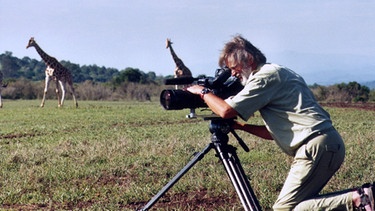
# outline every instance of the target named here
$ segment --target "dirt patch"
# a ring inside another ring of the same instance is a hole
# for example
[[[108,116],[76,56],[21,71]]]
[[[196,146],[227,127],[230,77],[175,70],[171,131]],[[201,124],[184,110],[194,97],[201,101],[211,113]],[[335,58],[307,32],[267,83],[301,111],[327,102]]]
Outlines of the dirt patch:
[[[237,195],[230,197],[207,197],[206,191],[197,191],[187,194],[185,193],[165,196],[158,200],[151,208],[154,210],[160,209],[167,210],[177,210],[175,209],[184,210],[217,210],[218,207],[224,208],[225,207],[231,207],[231,210],[243,210],[241,203],[238,199]],[[135,203],[125,206],[125,208],[135,210],[144,208],[147,202],[138,202],[140,203]]]
[[[153,206],[149,207],[150,210],[217,210],[219,207],[222,210],[228,210],[230,207],[230,210],[243,210],[242,206],[236,194],[230,197],[207,197],[206,191],[195,191],[197,192],[184,193],[180,194],[168,195],[168,193],[157,201]],[[8,210],[76,210],[89,210],[97,202],[93,201],[89,201],[83,202],[82,202],[71,204],[72,203],[64,204],[57,203],[45,204],[33,204],[25,205],[15,204],[11,205],[3,204],[0,208]],[[147,202],[133,202],[135,203],[123,204],[119,204],[120,210],[140,210],[144,208]]]

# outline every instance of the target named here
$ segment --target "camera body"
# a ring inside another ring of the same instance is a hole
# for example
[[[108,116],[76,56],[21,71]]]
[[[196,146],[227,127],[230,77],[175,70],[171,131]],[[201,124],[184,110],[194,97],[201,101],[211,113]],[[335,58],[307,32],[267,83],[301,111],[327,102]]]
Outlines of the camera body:
[[[231,70],[226,67],[215,70],[215,77],[193,78],[189,77],[184,79],[180,78],[166,80],[165,84],[168,85],[189,84],[194,83],[202,86],[209,89],[214,94],[219,97],[223,99],[227,98],[236,94],[244,88],[237,77],[231,76]],[[163,108],[167,110],[179,110],[188,108],[193,109],[203,107],[208,107],[205,102],[201,99],[199,95],[196,95],[184,90],[178,89],[166,89],[161,92],[160,98],[160,102]]]

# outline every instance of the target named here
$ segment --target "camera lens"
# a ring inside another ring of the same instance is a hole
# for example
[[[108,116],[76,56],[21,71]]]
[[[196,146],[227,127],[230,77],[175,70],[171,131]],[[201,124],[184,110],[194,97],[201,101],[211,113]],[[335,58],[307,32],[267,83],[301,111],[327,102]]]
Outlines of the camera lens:
[[[160,102],[163,107],[167,110],[169,110],[171,98],[171,92],[168,90],[163,90],[160,97]]]
[[[195,95],[187,91],[176,89],[178,90],[163,90],[161,93],[160,98],[160,102],[164,109],[169,110],[179,110],[187,108],[189,108],[207,107],[207,106],[201,98],[197,95]]]

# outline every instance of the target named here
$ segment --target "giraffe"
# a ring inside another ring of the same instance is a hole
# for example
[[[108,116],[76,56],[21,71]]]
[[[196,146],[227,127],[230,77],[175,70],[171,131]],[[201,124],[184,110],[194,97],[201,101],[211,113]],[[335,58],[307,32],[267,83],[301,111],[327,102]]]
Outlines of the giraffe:
[[[0,70],[0,108],[4,107],[3,106],[1,94],[3,88],[7,87],[8,84],[4,84],[3,81],[3,74]]]
[[[170,39],[167,39],[166,42],[166,48],[169,48],[170,50],[170,52],[176,65],[176,67],[174,71],[174,76],[175,78],[186,77],[192,77],[191,71],[190,71],[188,67],[186,67],[181,59],[177,56],[172,47],[172,43],[173,44]],[[176,86],[176,90],[178,88],[177,84]]]
[[[33,47],[35,48],[37,52],[41,57],[47,66],[45,72],[45,85],[43,97],[40,107],[44,107],[46,94],[47,92],[50,81],[53,80],[56,82],[56,93],[58,100],[58,108],[63,106],[66,90],[66,82],[71,90],[75,106],[77,109],[78,105],[76,100],[75,91],[73,85],[72,76],[69,70],[62,65],[62,64],[58,62],[56,58],[50,56],[42,50],[36,42],[33,37],[31,37],[26,48]],[[61,89],[61,100],[59,93],[59,84]]]

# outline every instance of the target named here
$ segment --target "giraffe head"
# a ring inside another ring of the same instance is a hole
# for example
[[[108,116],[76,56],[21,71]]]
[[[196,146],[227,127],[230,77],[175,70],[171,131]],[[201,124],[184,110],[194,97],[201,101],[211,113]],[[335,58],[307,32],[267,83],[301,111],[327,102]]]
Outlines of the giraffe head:
[[[170,39],[167,39],[166,42],[166,48],[169,48],[170,47],[172,43]]]
[[[34,37],[31,37],[29,41],[27,46],[25,47],[28,48],[32,46],[35,46],[36,42],[35,43]]]

